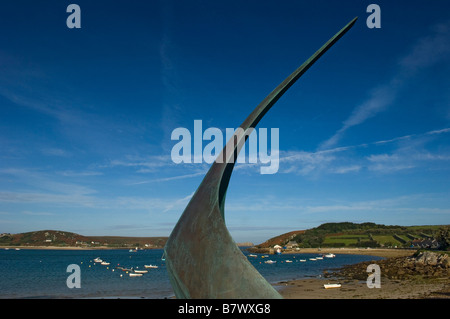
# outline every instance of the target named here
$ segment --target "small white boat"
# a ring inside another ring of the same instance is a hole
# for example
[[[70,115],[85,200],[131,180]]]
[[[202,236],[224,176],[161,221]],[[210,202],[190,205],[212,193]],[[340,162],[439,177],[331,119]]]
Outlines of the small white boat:
[[[103,261],[102,260],[101,265],[110,265],[110,263],[108,262]]]
[[[306,259],[300,259],[300,262],[306,262]]]
[[[100,259],[100,257],[98,257],[94,259],[94,262],[98,263],[102,263],[103,261],[104,260]]]
[[[327,253],[329,254],[325,254],[324,257],[328,258],[332,258],[336,257],[336,255],[331,253]]]
[[[292,263],[292,261],[290,260],[285,260],[286,263]]]
[[[273,264],[277,262],[272,260],[268,260],[264,262],[268,264]]]
[[[323,257],[316,257],[316,260],[323,260]]]
[[[314,261],[318,260],[315,258],[309,258],[309,260]]]
[[[154,268],[155,269],[159,267],[155,265],[154,265],[144,265],[145,268]]]
[[[257,255],[251,254],[247,255],[250,257],[257,257]]]
[[[135,273],[140,274],[148,273],[148,270],[134,270]]]
[[[131,277],[135,277],[142,276],[144,275],[141,273],[129,273],[130,278]]]
[[[324,288],[327,289],[336,288],[340,288],[341,286],[341,284],[324,284]]]

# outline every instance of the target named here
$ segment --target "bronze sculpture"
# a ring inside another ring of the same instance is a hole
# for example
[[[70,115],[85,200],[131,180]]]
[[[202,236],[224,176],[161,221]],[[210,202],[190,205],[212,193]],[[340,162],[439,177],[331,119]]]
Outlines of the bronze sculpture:
[[[226,227],[224,217],[224,207],[227,188],[234,166],[235,161],[248,135],[244,134],[246,130],[254,128],[265,114],[292,85],[334,44],[353,26],[358,18],[354,18],[301,66],[285,80],[261,102],[242,124],[237,132],[228,142],[213,164],[187,206],[170,236],[165,247],[165,257],[170,280],[177,298],[212,298],[217,299],[230,298],[252,299],[275,298],[281,298],[281,296],[250,263],[234,242]]]

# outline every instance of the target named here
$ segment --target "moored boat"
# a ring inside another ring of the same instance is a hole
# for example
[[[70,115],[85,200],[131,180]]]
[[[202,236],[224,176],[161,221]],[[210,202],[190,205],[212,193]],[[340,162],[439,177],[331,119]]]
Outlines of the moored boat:
[[[129,273],[130,278],[131,277],[135,277],[142,276],[144,275],[141,273]]]
[[[135,273],[140,274],[148,273],[148,270],[134,270]]]
[[[158,266],[154,265],[144,265],[145,268],[158,268]]]
[[[327,289],[336,288],[340,288],[341,286],[341,284],[324,284],[324,288]]]

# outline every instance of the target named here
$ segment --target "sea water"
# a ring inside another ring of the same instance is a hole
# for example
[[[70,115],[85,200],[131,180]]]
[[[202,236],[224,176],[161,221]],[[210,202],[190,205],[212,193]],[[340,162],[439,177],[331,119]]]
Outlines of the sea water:
[[[129,251],[121,249],[113,250],[47,250],[11,249],[7,250],[0,248],[0,298],[156,298],[169,298],[174,296],[167,273],[162,249]],[[324,270],[342,267],[344,265],[365,261],[382,259],[373,256],[337,254],[335,258],[324,258],[320,260],[312,261],[308,259],[319,255],[317,254],[296,254],[270,255],[256,254],[258,257],[250,257],[247,251],[243,250],[244,254],[259,272],[271,283],[308,277],[321,277]],[[68,265],[77,264],[80,268],[80,288],[69,288],[67,284],[67,278],[73,274],[67,271]],[[141,277],[130,277],[128,272],[119,268],[142,270],[149,270]],[[105,266],[93,261],[98,257],[111,264]],[[159,268],[144,268],[149,264],[155,265]],[[269,259],[277,262],[270,264],[264,262]]]

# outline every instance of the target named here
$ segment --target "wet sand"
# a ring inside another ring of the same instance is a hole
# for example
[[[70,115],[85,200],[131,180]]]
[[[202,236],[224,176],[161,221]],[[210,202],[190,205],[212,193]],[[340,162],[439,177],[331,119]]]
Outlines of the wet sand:
[[[302,248],[299,250],[287,250],[283,253],[290,254],[308,253],[323,254],[331,253],[336,254],[346,254],[363,255],[367,255],[383,257],[387,258],[396,257],[402,257],[411,256],[417,250],[404,249],[400,249],[376,248],[372,249],[358,248],[323,248],[319,250],[318,248]]]
[[[276,287],[282,296],[287,299],[416,299],[439,298],[450,298],[449,282],[448,278],[446,278],[432,282],[416,282],[409,280],[401,281],[397,281],[381,278],[381,288],[368,288],[367,283],[363,281],[353,280],[313,279],[303,279],[280,283]],[[339,288],[325,289],[323,285],[328,283],[339,283],[343,286]]]
[[[337,276],[329,278],[311,278],[288,281],[279,283],[275,286],[283,297],[287,299],[450,299],[450,279],[448,276],[442,277],[426,277],[416,276],[416,278],[402,279],[395,280],[384,277],[381,273],[381,288],[369,288],[366,281]],[[407,257],[412,255],[415,251],[400,249],[322,249],[319,253],[350,254],[360,254],[378,256],[387,258],[402,257]],[[323,285],[328,283],[335,284],[341,284],[340,288],[325,289]],[[301,249],[299,253],[317,253],[318,249]]]

